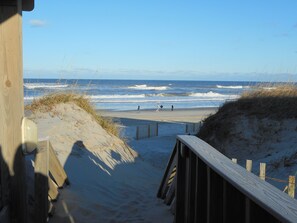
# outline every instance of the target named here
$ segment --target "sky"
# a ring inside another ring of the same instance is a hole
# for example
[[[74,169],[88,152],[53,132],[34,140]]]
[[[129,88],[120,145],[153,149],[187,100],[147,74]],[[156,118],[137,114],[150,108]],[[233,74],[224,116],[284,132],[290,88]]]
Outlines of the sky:
[[[297,0],[291,0],[180,0],[93,0],[87,1],[53,0],[47,1],[35,0],[35,11],[23,13],[24,78],[123,79],[203,80],[266,81],[297,81]]]

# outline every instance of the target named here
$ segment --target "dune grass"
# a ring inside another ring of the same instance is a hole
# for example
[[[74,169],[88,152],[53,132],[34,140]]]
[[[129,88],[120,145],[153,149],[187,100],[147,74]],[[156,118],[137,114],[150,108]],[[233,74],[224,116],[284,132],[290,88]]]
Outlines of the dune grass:
[[[43,97],[38,99],[34,99],[33,102],[25,107],[26,110],[30,110],[33,112],[39,111],[46,112],[51,112],[54,108],[57,105],[63,103],[74,103],[81,108],[91,115],[98,124],[102,126],[106,131],[116,136],[119,136],[119,131],[115,123],[110,119],[104,118],[98,114],[88,99],[83,95],[76,94],[72,93],[55,93],[57,94],[52,94],[44,96]]]
[[[284,119],[293,119],[297,118],[297,86],[290,84],[281,84],[283,85],[265,86],[260,86],[250,91],[243,93],[240,98],[235,101],[227,102],[219,108],[217,113],[206,118],[203,122],[204,123],[197,135],[200,138],[210,143],[214,139],[220,141],[224,141],[230,134],[230,130],[239,117],[244,115],[245,116],[255,117],[259,119],[269,118],[275,120],[280,121]]]

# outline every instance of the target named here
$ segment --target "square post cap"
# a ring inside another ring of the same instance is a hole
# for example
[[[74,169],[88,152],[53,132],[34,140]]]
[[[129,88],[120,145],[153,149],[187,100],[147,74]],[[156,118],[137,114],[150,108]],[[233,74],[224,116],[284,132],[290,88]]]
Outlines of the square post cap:
[[[34,8],[34,0],[22,0],[22,10],[25,11],[32,11]]]
[[[22,0],[22,11],[32,11],[34,8],[34,0]],[[17,4],[17,0],[0,0],[0,6],[16,6]]]

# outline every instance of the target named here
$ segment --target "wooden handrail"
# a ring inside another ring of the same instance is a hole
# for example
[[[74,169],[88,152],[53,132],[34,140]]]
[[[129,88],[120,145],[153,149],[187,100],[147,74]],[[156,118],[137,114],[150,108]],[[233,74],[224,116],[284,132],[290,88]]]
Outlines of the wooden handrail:
[[[258,222],[262,221],[271,222],[297,222],[297,201],[268,183],[262,180],[235,163],[202,140],[194,136],[177,136],[176,154],[177,158],[177,176],[175,188],[175,222]]]

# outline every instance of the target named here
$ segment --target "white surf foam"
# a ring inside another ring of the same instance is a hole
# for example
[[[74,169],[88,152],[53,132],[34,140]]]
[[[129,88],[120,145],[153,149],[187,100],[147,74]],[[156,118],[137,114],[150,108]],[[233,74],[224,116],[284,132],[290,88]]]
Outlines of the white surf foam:
[[[28,83],[24,84],[24,87],[28,89],[50,89],[65,88],[69,86],[68,84],[54,84],[32,83]]]
[[[213,98],[219,98],[217,99],[225,98],[227,99],[237,97],[239,96],[235,95],[226,95],[217,93],[210,91],[211,92],[203,93],[192,93],[188,96],[193,97],[198,97]]]
[[[134,98],[145,98],[145,95],[143,94],[139,94],[141,95],[91,95],[87,96],[88,98],[93,99],[119,99]]]
[[[159,91],[163,90],[167,90],[169,88],[166,86],[148,86],[145,84],[143,85],[137,85],[127,87],[130,89],[145,90],[161,90]]]
[[[230,86],[216,85],[217,88],[228,89],[238,89],[249,88],[249,86],[240,86],[242,85],[234,86]]]

